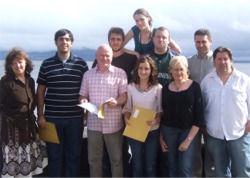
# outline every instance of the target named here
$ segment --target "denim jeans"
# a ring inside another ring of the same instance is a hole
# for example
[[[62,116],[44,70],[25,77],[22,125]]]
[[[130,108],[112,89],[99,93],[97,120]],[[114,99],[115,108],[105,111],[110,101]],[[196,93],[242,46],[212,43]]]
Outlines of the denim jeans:
[[[168,162],[169,172],[169,176],[172,177],[192,177],[192,165],[194,157],[196,146],[197,137],[194,137],[187,150],[188,151],[179,151],[178,149],[180,145],[187,137],[190,130],[191,129],[185,129],[175,128],[164,126],[162,126],[162,130],[163,138],[168,147],[168,153],[167,160],[163,160]]]
[[[232,165],[233,176],[238,177],[250,177],[250,135],[249,133],[244,135],[240,138],[235,140],[231,140],[229,141],[215,138],[207,134],[207,138],[206,142],[208,150],[213,160],[215,168],[215,176],[218,177],[227,177],[231,176],[231,167]]]
[[[156,164],[157,154],[159,146],[159,143],[160,129],[156,129],[158,130],[150,131],[147,137],[145,142],[142,142],[129,138],[128,139],[131,148],[132,156],[132,176],[135,177],[144,177],[142,176],[151,177],[157,177],[156,170]],[[144,173],[144,169],[145,171],[145,176]]]
[[[47,149],[48,155],[48,177],[61,177],[62,175],[62,167],[64,164],[65,168],[65,172],[64,175],[67,177],[76,177],[80,175],[81,150],[82,137],[83,129],[83,119],[81,118],[54,119],[48,119],[47,117],[46,121],[55,123],[60,143],[61,144],[57,144],[46,142]]]

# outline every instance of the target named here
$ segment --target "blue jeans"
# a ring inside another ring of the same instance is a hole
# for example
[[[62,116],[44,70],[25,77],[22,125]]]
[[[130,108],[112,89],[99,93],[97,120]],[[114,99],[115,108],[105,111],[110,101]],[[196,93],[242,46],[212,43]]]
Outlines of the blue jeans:
[[[186,139],[190,130],[191,129],[185,129],[175,128],[164,126],[162,126],[162,130],[163,138],[168,147],[168,159],[166,160],[169,167],[169,176],[172,177],[192,177],[192,165],[194,157],[196,146],[197,137],[194,137],[187,150],[188,151],[179,151],[178,148],[182,142]]]
[[[57,144],[46,142],[47,149],[48,155],[48,177],[61,177],[62,175],[62,169],[63,163],[65,166],[65,176],[68,177],[76,177],[80,175],[81,150],[82,137],[83,129],[83,119],[81,118],[54,119],[48,119],[47,117],[46,121],[55,123],[60,143],[61,144]]]
[[[135,177],[143,177],[144,175],[143,169],[144,171],[145,169],[145,176],[148,177],[157,177],[156,170],[156,164],[157,154],[159,146],[159,143],[160,129],[156,129],[158,130],[150,131],[144,143],[130,138],[128,138],[129,143],[131,148],[132,156],[132,176]]]
[[[215,138],[207,134],[207,138],[206,142],[208,150],[213,160],[215,168],[215,176],[218,177],[230,177],[231,175],[231,167],[232,165],[233,176],[238,177],[250,177],[250,135],[249,133],[244,135],[240,138],[235,140],[231,140],[229,141]]]

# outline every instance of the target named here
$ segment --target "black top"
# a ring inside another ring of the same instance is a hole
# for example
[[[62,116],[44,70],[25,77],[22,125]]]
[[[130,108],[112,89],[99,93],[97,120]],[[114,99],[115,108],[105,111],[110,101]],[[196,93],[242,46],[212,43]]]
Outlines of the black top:
[[[182,128],[184,129],[193,127],[191,126],[194,125],[198,127],[199,127],[203,126],[204,120],[204,111],[202,98],[201,91],[199,84],[197,82],[193,81],[189,88],[185,90],[179,92],[171,91],[169,89],[169,84],[163,87],[162,94],[162,108],[164,113],[162,119],[162,124],[169,127]]]
[[[38,84],[46,86],[47,92],[46,90],[45,103],[45,112],[44,114],[46,118],[53,118],[57,119],[64,118],[71,118],[82,117],[84,113],[83,114],[83,109],[77,106],[79,97],[79,92],[81,85],[83,75],[88,69],[87,63],[82,59],[78,57],[71,54],[69,59],[64,63],[60,60],[57,54],[55,56],[44,61],[43,62],[40,69],[37,81]]]

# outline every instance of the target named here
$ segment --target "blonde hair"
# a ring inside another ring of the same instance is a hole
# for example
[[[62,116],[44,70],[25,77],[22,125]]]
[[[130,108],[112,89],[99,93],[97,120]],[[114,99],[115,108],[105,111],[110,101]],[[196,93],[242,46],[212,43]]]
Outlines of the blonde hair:
[[[178,64],[182,64],[185,68],[187,72],[186,76],[185,74],[185,79],[188,79],[189,78],[189,74],[188,63],[187,58],[184,56],[175,56],[170,60],[169,67],[169,72]],[[171,74],[172,80],[173,78]]]

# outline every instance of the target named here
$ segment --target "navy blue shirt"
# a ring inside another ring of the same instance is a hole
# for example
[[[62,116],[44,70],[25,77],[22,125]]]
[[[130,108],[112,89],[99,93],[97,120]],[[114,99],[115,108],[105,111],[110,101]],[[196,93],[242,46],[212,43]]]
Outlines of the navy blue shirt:
[[[83,117],[83,109],[77,106],[79,97],[79,92],[81,85],[83,75],[88,69],[87,63],[82,59],[78,57],[71,54],[68,60],[64,63],[60,60],[57,54],[54,57],[47,59],[42,63],[38,77],[37,84],[46,86],[45,103],[45,112],[44,114],[45,118],[53,118],[55,119],[66,118]]]

